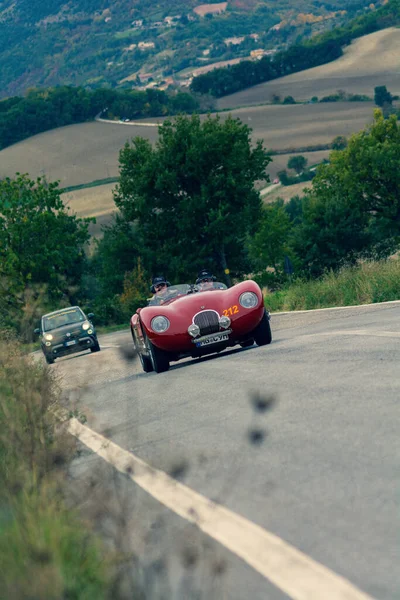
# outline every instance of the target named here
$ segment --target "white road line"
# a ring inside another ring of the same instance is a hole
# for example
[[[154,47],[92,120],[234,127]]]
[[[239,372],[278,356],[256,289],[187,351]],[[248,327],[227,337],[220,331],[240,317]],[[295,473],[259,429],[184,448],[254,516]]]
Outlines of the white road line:
[[[152,467],[137,457],[73,418],[68,421],[68,431],[94,452],[122,473],[126,474],[138,485],[161,503],[183,518],[189,521],[242,559],[294,600],[371,600],[370,596],[361,591],[348,581],[306,555],[275,535],[221,505],[217,504],[170,477],[165,473]],[[65,414],[58,411],[58,417],[65,421]]]
[[[393,300],[390,301],[375,303],[355,305],[334,307],[320,308],[316,309],[298,310],[287,311],[277,312],[271,312],[271,316],[294,315],[327,311],[341,311],[354,309],[359,308],[377,307],[382,306],[389,305],[393,305],[395,306],[400,304],[400,300]],[[268,302],[268,296],[269,295],[265,296],[265,301]]]
[[[383,337],[396,338],[400,337],[400,332],[389,331],[359,330],[352,330],[340,330],[325,332],[321,332],[313,334],[308,334],[300,337],[312,337],[319,336],[330,337],[335,335],[338,336],[348,335],[349,336],[358,336],[379,337]]]

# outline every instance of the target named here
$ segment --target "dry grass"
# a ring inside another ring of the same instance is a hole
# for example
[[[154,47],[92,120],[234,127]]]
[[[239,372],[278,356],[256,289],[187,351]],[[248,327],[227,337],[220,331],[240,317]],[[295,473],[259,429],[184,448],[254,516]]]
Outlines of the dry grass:
[[[339,88],[351,93],[365,94],[373,97],[375,85],[386,85],[393,94],[400,94],[400,76],[398,54],[398,50],[400,46],[400,29],[394,28],[389,28],[365,36],[354,41],[345,51],[343,56],[337,60],[327,64],[271,81],[225,97],[218,100],[217,107],[223,109],[238,106],[257,104],[270,101],[274,93],[284,97],[291,94],[297,101],[310,99],[314,96],[322,97],[335,93]]]

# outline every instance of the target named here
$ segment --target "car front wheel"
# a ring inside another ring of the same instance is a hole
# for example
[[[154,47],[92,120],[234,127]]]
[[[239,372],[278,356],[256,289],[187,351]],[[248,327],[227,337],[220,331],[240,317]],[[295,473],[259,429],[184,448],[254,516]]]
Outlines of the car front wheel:
[[[133,329],[132,331],[132,335],[135,348],[140,360],[142,368],[145,373],[148,373],[153,371],[153,367],[151,359],[147,356],[142,354],[139,347],[136,337],[133,332]]]
[[[54,359],[53,357],[46,354],[45,355],[45,359],[47,364],[54,364]]]
[[[241,342],[240,345],[243,349],[244,348],[250,347],[254,345],[254,341],[255,340],[251,339],[244,342]]]
[[[90,349],[92,353],[97,352],[99,352],[101,349],[98,341],[96,340],[95,344],[90,348]]]
[[[254,339],[257,345],[261,346],[270,344],[272,340],[272,335],[268,313],[265,310],[263,316],[260,322],[256,328],[253,332]]]
[[[154,345],[151,341],[147,339],[146,341],[146,345],[149,351],[151,361],[153,368],[156,373],[160,373],[168,371],[170,366],[169,359],[167,353],[161,350]]]

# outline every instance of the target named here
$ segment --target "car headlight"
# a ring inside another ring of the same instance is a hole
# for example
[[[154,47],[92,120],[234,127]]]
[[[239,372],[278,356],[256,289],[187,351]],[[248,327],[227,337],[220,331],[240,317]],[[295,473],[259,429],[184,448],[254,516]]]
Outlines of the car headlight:
[[[196,337],[200,334],[200,327],[197,325],[193,323],[188,327],[188,332],[191,336],[195,338]]]
[[[82,324],[82,329],[84,330],[88,330],[90,327],[90,323],[86,321]]]
[[[52,334],[46,334],[45,336],[45,340],[49,341],[53,340],[53,338]]]
[[[45,343],[46,347],[50,347],[51,346],[51,342],[50,341],[46,341]]]
[[[90,335],[91,334],[93,334],[93,330],[92,329],[88,329],[87,333]]]
[[[227,316],[221,316],[219,320],[219,323],[222,329],[228,329],[231,323],[231,321],[229,317]]]
[[[151,324],[151,329],[156,333],[160,333],[164,332],[169,328],[170,324],[169,320],[166,317],[162,316],[157,316],[152,319]]]
[[[239,302],[241,306],[248,309],[256,307],[259,301],[257,296],[255,293],[251,292],[244,292],[239,298]]]

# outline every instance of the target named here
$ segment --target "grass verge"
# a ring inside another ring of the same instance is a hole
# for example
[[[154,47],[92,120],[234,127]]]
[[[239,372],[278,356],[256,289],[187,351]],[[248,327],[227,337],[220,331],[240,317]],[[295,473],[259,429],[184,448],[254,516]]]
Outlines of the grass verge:
[[[61,598],[99,600],[107,597],[108,578],[105,557],[99,541],[64,502],[65,466],[74,453],[72,438],[63,432],[50,409],[58,403],[60,393],[57,381],[51,370],[38,361],[23,355],[20,347],[11,337],[0,341],[0,570],[1,574],[0,599],[15,600],[25,598],[55,600]]]
[[[270,312],[304,310],[322,308],[346,306],[375,303],[396,300],[400,300],[400,258],[383,261],[366,262],[354,267],[344,268],[337,272],[329,272],[317,280],[310,281],[298,280],[278,291],[265,294],[265,302]]]

